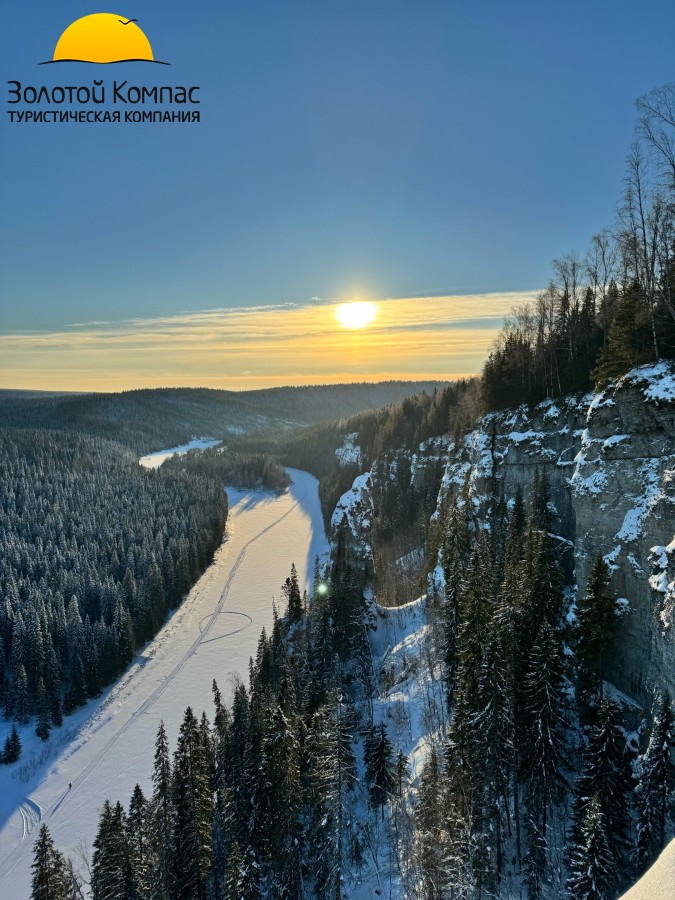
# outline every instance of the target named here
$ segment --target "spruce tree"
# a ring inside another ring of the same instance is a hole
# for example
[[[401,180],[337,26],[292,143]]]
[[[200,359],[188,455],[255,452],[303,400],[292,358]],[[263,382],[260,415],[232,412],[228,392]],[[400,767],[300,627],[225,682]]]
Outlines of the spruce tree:
[[[31,900],[68,900],[73,895],[69,891],[68,878],[64,858],[55,847],[47,826],[44,822],[40,828],[39,834],[34,846],[34,860],[32,865]]]
[[[420,784],[418,802],[415,814],[419,863],[421,871],[424,897],[434,900],[443,896],[446,875],[444,865],[445,849],[446,814],[444,792],[444,780],[440,762],[436,748],[432,746],[423,770]]]
[[[36,701],[36,711],[38,719],[36,730],[37,736],[42,740],[46,740],[49,736],[51,728],[51,712],[45,690],[43,679],[41,677],[38,683]]]
[[[551,626],[544,625],[538,635],[530,654],[528,670],[525,675],[523,703],[521,779],[527,787],[528,805],[531,823],[530,831],[535,841],[546,841],[549,812],[553,803],[559,796],[564,781],[563,770],[565,751],[564,731],[566,724],[565,713],[563,655],[561,638]]]
[[[167,737],[163,722],[160,722],[155,747],[153,778],[153,792],[148,827],[149,861],[149,879],[153,900],[163,900],[174,897],[175,879],[175,863],[173,849],[173,829],[174,811],[172,799],[172,776]]]
[[[648,746],[640,761],[638,794],[638,835],[637,854],[638,864],[642,870],[651,864],[664,846],[668,820],[673,812],[673,790],[675,786],[675,767],[672,760],[672,754],[675,747],[675,724],[672,703],[668,694],[664,692],[658,701]]]
[[[308,824],[306,831],[307,857],[312,869],[314,886],[319,895],[330,898],[341,897],[348,846],[353,835],[350,808],[350,794],[357,780],[355,760],[346,723],[346,716],[339,694],[335,708],[322,708],[312,718],[303,756],[303,796]]]
[[[403,799],[406,790],[409,785],[411,771],[408,757],[400,748],[396,756],[395,767],[395,772],[396,794],[399,801]]]
[[[382,819],[384,816],[384,810],[395,788],[393,750],[384,723],[381,723],[377,731],[377,738],[366,762],[366,775],[369,791],[369,804],[374,808],[380,807]]]
[[[5,741],[2,757],[2,762],[6,764],[11,764],[19,759],[21,752],[21,741],[15,724],[12,725],[12,730]]]
[[[281,707],[277,705],[267,723],[263,740],[261,764],[261,791],[260,796],[263,830],[263,846],[270,860],[277,879],[278,888],[287,887],[287,877],[294,877],[297,846],[300,829],[299,817],[301,801],[300,766],[300,750],[295,730],[297,723],[285,715]]]
[[[608,590],[609,570],[607,563],[601,556],[597,556],[593,564],[589,577],[586,592],[577,605],[577,657],[579,664],[579,679],[582,692],[593,699],[601,694],[607,648],[616,625],[615,604]]]
[[[174,755],[172,797],[175,814],[173,826],[176,875],[177,879],[177,900],[205,900],[208,874],[211,860],[211,831],[213,808],[210,780],[208,752],[204,745],[198,724],[190,707],[187,707],[181,726],[176,750]]]
[[[597,367],[591,375],[597,387],[604,387],[611,379],[623,374],[633,367],[649,360],[653,356],[648,313],[643,291],[637,281],[625,286],[616,303],[606,345],[603,349]]]
[[[15,687],[14,714],[18,722],[25,725],[29,720],[31,713],[31,707],[28,682],[25,669],[21,664],[19,671],[17,681]]]
[[[474,847],[474,865],[479,890],[495,890],[502,872],[505,835],[505,821],[510,814],[508,803],[509,786],[514,760],[514,723],[511,697],[509,693],[509,672],[505,662],[501,641],[502,635],[494,628],[494,636],[488,646],[477,680],[477,711],[471,716],[467,752],[468,772],[472,789],[472,832]]]
[[[442,549],[443,571],[445,586],[445,598],[443,607],[444,621],[444,651],[445,673],[450,697],[454,684],[457,661],[457,635],[460,618],[460,601],[464,588],[467,562],[470,546],[470,536],[468,524],[468,503],[460,505],[455,501],[450,508],[444,530]]]
[[[568,888],[571,900],[612,900],[615,896],[616,875],[615,860],[609,848],[606,833],[603,813],[597,796],[592,796],[586,805],[578,843],[574,847],[572,851]]]
[[[129,848],[135,900],[147,900],[150,896],[149,867],[149,805],[140,786],[136,784],[129,804],[128,821]]]
[[[614,860],[615,871],[626,873],[629,844],[630,819],[629,794],[632,788],[631,760],[626,747],[626,739],[620,723],[620,711],[615,703],[605,698],[597,711],[597,721],[590,729],[589,741],[583,757],[583,769],[575,787],[571,842],[574,847],[579,845],[588,805],[592,797],[596,797],[602,816],[609,850]]]
[[[288,618],[291,625],[299,621],[303,612],[303,605],[301,593],[299,586],[297,568],[292,563],[290,577],[286,579],[285,583],[282,589],[287,601],[288,607]]]
[[[101,813],[98,830],[94,843],[91,886],[92,900],[133,900],[133,882],[125,813],[119,801],[114,807],[106,799]]]
[[[246,897],[244,883],[244,861],[238,843],[235,838],[230,845],[230,851],[228,856],[224,882],[223,900],[245,900]]]

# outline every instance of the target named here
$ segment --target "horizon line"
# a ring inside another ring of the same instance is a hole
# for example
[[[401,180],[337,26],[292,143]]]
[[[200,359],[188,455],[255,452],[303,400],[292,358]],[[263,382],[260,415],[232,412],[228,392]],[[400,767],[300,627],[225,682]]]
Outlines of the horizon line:
[[[170,66],[171,63],[159,60],[152,60],[140,58],[127,58],[123,59],[106,61],[98,61],[78,59],[53,59],[38,63],[40,66],[45,65],[63,63],[81,63],[95,65],[103,65],[118,64],[128,62],[144,62]]]
[[[325,388],[345,386],[371,386],[385,384],[408,384],[412,385],[427,384],[448,384],[458,381],[480,377],[478,373],[453,375],[452,377],[438,378],[421,377],[415,378],[395,378],[387,377],[378,379],[353,381],[342,380],[326,382],[309,382],[301,384],[272,384],[251,388],[236,388],[214,387],[206,385],[183,385],[145,386],[106,390],[102,389],[85,389],[79,390],[51,388],[34,388],[0,387],[0,401],[3,394],[29,394],[54,397],[125,394],[146,391],[209,391],[229,393],[251,393],[274,390],[314,388]],[[24,399],[41,399],[41,397],[27,397]]]

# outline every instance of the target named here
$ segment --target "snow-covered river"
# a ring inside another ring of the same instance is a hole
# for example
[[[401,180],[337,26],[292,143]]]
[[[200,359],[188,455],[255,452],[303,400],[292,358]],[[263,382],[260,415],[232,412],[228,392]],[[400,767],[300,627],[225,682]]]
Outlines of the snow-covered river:
[[[281,597],[281,587],[294,561],[302,583],[309,584],[316,555],[323,558],[328,550],[318,495],[318,483],[310,474],[289,468],[293,484],[283,496],[227,490],[230,506],[226,538],[214,561],[155,639],[139,653],[129,670],[100,698],[66,719],[62,727],[53,731],[46,744],[34,736],[34,723],[20,730],[24,747],[20,761],[11,767],[0,767],[0,897],[4,900],[23,900],[29,898],[32,849],[40,822],[46,821],[57,846],[73,858],[79,869],[81,848],[90,848],[97,826],[99,810],[106,798],[127,803],[136,782],[150,792],[154,741],[159,722],[163,719],[173,748],[185,706],[192,705],[198,715],[204,708],[212,719],[211,681],[216,678],[224,696],[230,700],[234,677],[247,681],[249,657],[255,654],[261,629],[272,624],[272,599]],[[0,739],[3,743],[9,725],[1,723]]]

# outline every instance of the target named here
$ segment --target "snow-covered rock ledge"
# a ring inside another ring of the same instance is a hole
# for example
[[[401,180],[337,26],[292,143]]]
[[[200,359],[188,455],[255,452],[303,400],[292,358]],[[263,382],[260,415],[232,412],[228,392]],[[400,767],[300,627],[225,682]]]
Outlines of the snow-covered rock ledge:
[[[536,470],[547,472],[556,532],[573,544],[573,551],[566,560],[583,590],[594,558],[598,553],[609,560],[612,571],[612,589],[616,597],[627,598],[630,610],[623,621],[622,640],[610,678],[627,694],[645,704],[657,680],[675,692],[675,605],[671,584],[675,577],[673,553],[652,554],[653,548],[669,548],[675,532],[675,363],[667,361],[634,369],[601,392],[545,401],[532,408],[525,406],[485,416],[459,446],[450,448],[439,500],[462,489],[466,482],[475,509],[480,513],[495,479],[508,501],[519,489],[527,499]]]

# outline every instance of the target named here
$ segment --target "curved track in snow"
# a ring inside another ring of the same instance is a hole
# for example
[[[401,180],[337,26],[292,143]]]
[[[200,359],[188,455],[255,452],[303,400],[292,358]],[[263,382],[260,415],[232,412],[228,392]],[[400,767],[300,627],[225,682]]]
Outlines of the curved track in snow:
[[[19,810],[22,820],[22,835],[21,839],[22,843],[30,836],[42,819],[42,811],[38,804],[29,798],[19,805]]]
[[[243,546],[232,567],[215,609],[208,617],[208,623],[199,633],[193,643],[167,676],[145,701],[140,705],[119,730],[104,746],[72,782],[72,787],[64,801],[58,804],[59,810],[75,795],[101,761],[114,747],[139,717],[143,716],[171,686],[186,664],[197,652],[201,643],[207,643],[206,639],[217,617],[223,610],[223,606],[228,597],[234,580],[249,547],[286,518],[301,502],[305,494],[286,512],[252,538]],[[47,814],[48,821],[56,810],[52,808]],[[235,634],[244,629],[238,629],[230,634]],[[247,616],[250,625],[251,617]]]
[[[42,821],[47,823],[57,846],[72,856],[82,840],[89,846],[94,837],[99,808],[104,798],[127,800],[137,780],[149,789],[154,738],[160,717],[165,719],[171,745],[186,704],[200,709],[211,704],[210,689],[212,677],[224,678],[230,672],[246,681],[249,656],[255,654],[261,627],[271,625],[271,602],[285,580],[292,561],[296,562],[302,580],[308,581],[313,549],[322,552],[325,544],[316,481],[306,473],[293,472],[292,492],[281,497],[242,497],[232,504],[227,538],[210,566],[182,605],[111,690],[100,701],[65,721],[70,733],[56,729],[52,736],[53,752],[43,760],[25,762],[26,782],[23,795],[16,796],[13,815],[0,826],[0,897],[18,897],[28,893],[34,833]],[[18,779],[10,786],[18,792]]]

